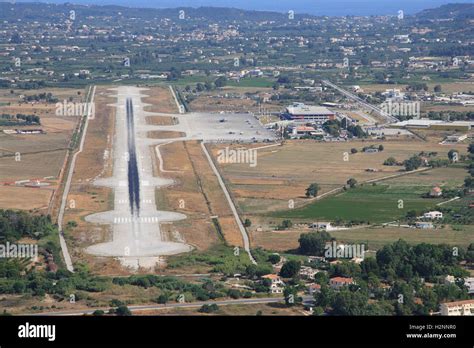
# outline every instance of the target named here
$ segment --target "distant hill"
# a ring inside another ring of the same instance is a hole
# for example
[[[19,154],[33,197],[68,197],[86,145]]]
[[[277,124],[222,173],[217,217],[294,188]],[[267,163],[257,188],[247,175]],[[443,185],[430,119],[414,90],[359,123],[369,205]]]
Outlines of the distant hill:
[[[78,16],[111,16],[118,15],[127,18],[142,18],[146,20],[152,20],[156,18],[178,18],[180,9],[184,11],[186,17],[190,17],[194,19],[200,18],[211,20],[234,20],[265,21],[265,20],[274,21],[284,20],[288,19],[288,14],[268,11],[262,11],[246,10],[234,8],[210,7],[201,7],[197,8],[183,7],[161,9],[151,8],[134,8],[112,5],[107,5],[103,6],[93,5],[88,6],[71,4],[19,3],[13,5],[9,3],[0,2],[0,19],[7,19],[13,16],[17,19],[34,20],[43,20],[56,18],[60,14],[67,14],[70,10],[74,10]],[[302,16],[296,14],[295,18]],[[311,17],[308,14],[304,17]]]
[[[429,19],[466,19],[470,18],[474,19],[474,4],[448,4],[432,9],[427,9],[420,12],[417,16],[418,18]]]

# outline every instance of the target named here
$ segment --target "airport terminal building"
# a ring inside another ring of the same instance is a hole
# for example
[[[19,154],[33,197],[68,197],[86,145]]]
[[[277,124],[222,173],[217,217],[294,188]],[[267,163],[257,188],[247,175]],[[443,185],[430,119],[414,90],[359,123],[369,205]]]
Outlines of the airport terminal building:
[[[335,113],[324,107],[306,105],[302,103],[296,103],[287,107],[285,111],[281,116],[282,119],[294,121],[298,122],[309,122],[317,124],[322,124],[330,120],[335,120],[336,118]]]

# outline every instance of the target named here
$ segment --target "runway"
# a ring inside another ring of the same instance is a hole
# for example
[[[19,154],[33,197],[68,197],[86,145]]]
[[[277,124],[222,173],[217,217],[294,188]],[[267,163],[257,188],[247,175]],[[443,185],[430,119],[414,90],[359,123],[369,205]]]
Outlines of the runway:
[[[113,177],[97,179],[94,185],[110,187],[114,190],[114,210],[86,216],[86,221],[93,223],[111,225],[112,233],[112,240],[88,247],[85,251],[97,256],[117,257],[123,264],[134,268],[155,263],[158,256],[176,254],[191,251],[192,247],[188,244],[165,241],[161,233],[160,224],[164,222],[171,222],[186,219],[184,214],[156,210],[155,189],[173,184],[172,180],[153,176],[152,151],[148,139],[136,130],[147,125],[143,108],[141,89],[134,87],[125,86],[116,88],[117,95],[114,143],[113,150],[114,165],[113,166]]]

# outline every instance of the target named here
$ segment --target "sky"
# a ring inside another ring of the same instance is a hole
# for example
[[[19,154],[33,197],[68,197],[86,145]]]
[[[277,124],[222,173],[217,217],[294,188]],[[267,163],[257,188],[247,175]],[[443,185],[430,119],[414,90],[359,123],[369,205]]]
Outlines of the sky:
[[[108,5],[112,4],[130,7],[140,7],[171,8],[183,6],[197,7],[201,6],[230,7],[255,10],[268,10],[280,12],[287,12],[292,9],[296,13],[306,13],[316,15],[341,16],[342,15],[373,15],[396,14],[399,10],[403,10],[406,14],[412,14],[427,8],[434,8],[447,3],[474,3],[474,0],[70,0],[66,2],[78,4],[87,4]],[[35,2],[64,3],[64,0],[17,0],[17,2]]]

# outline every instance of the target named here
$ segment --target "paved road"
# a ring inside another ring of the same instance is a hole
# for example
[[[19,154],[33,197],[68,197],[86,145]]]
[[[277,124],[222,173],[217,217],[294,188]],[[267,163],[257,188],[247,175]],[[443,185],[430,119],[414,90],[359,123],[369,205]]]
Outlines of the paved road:
[[[205,304],[215,304],[220,306],[229,305],[249,305],[258,304],[279,303],[284,301],[284,297],[268,297],[264,298],[239,299],[233,300],[209,301],[205,301],[188,303],[174,303],[150,305],[128,306],[129,310],[133,312],[150,310],[154,310],[178,308],[193,308],[200,307]],[[92,308],[94,309],[53,312],[35,313],[26,315],[37,316],[67,316],[90,315],[96,310],[102,310],[106,311],[110,308]],[[303,303],[308,303],[312,301],[314,297],[306,295],[302,297],[303,299]]]
[[[327,85],[335,89],[347,97],[357,102],[366,108],[375,112],[381,117],[386,120],[387,125],[388,124],[398,122],[399,120],[385,112],[379,108],[373,105],[368,103],[360,98],[356,95],[334,84],[327,80],[323,80],[322,82]]]
[[[231,300],[211,301],[207,301],[188,303],[175,303],[150,305],[130,306],[128,307],[131,312],[150,310],[155,310],[171,308],[191,308],[200,307],[205,304],[216,304],[220,306],[227,305],[245,304],[246,305],[258,304],[275,303],[283,302],[284,298],[282,297],[269,297],[265,298],[259,298],[241,299]],[[29,314],[35,316],[73,316],[91,314],[96,310],[100,309],[105,311],[109,308],[93,308],[95,309],[54,312],[48,312],[33,314]],[[312,299],[310,296],[303,297],[304,301]]]
[[[237,210],[231,197],[223,180],[203,142],[201,142],[201,146],[206,156],[213,171],[217,177],[220,185],[225,195],[230,207],[232,211],[236,222],[238,226],[243,239],[244,245],[244,249],[248,254],[250,259],[253,264],[257,264],[250,251],[250,247],[249,238],[246,230],[242,223],[237,211]]]
[[[73,156],[71,162],[62,197],[61,204],[58,216],[58,222],[59,238],[62,251],[65,262],[67,268],[70,272],[74,272],[74,268],[72,262],[63,234],[63,227],[62,229],[64,213],[70,188],[75,166],[76,161],[77,157],[83,150],[85,139],[87,133],[88,123],[91,115],[90,114],[92,109],[88,107],[87,114],[82,117],[86,117],[83,131],[79,149]],[[89,101],[88,105],[92,105],[95,96],[96,86],[93,86],[89,91],[88,97],[91,98],[86,98],[86,102]]]

